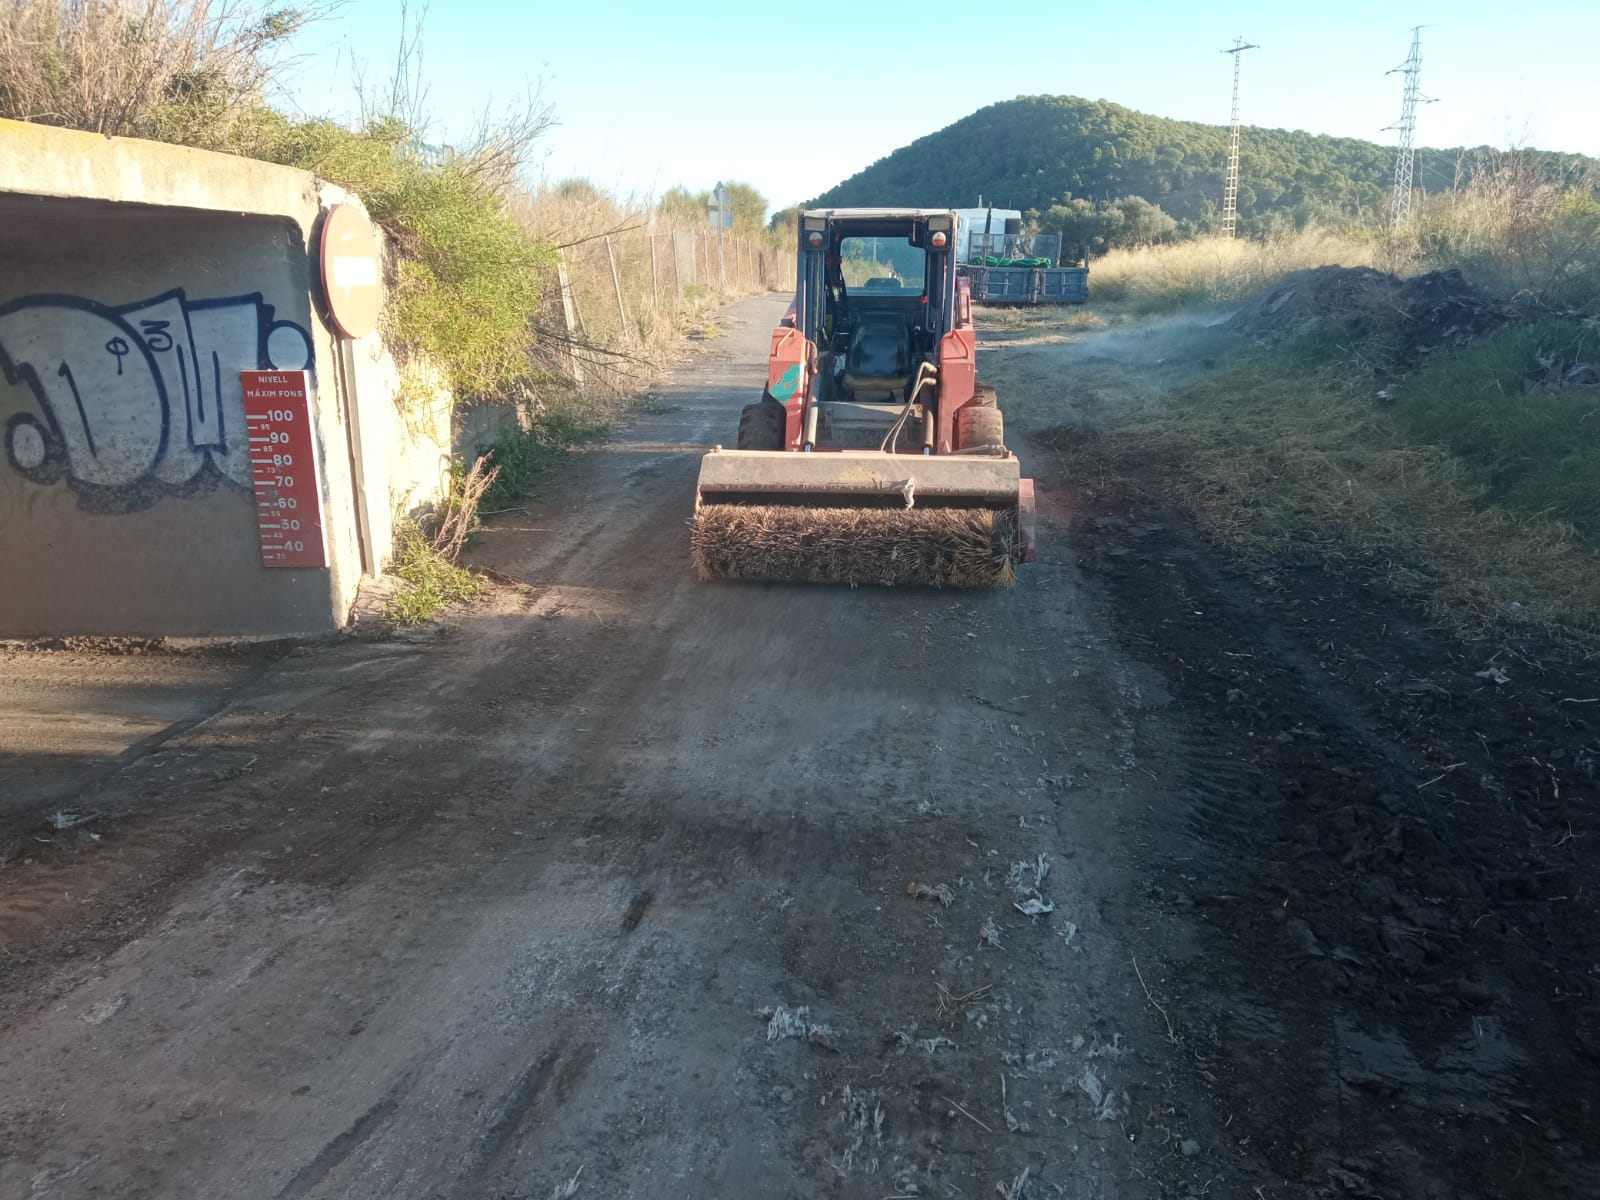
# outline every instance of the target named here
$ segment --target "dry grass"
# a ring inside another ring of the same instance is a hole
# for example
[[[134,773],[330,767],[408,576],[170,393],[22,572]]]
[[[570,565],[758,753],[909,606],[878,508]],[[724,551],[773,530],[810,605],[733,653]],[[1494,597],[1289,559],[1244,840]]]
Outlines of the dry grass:
[[[1483,152],[1468,188],[1431,199],[1409,229],[1392,244],[1391,254],[1399,264],[1420,269],[1459,267],[1467,277],[1497,296],[1551,308],[1600,312],[1600,180],[1593,173],[1559,182],[1552,181],[1525,156],[1512,152]]]
[[[1112,251],[1091,263],[1090,286],[1091,302],[1097,305],[1108,302],[1124,304],[1139,312],[1167,311],[1196,305],[1232,303],[1256,292],[1291,271],[1325,265],[1376,266],[1378,250],[1367,240],[1314,227],[1265,241],[1208,237],[1185,242]]]
[[[691,534],[692,550],[698,574],[704,580],[737,580],[936,587],[1014,587],[1017,532],[1013,516],[991,510],[926,508],[900,509],[825,508],[714,504],[699,508]]]
[[[1459,460],[1440,447],[1412,443],[1384,410],[1347,392],[1336,379],[1297,369],[1287,360],[1260,359],[1219,370],[1179,391],[1169,405],[1137,413],[1119,425],[1058,431],[1052,441],[1079,477],[1106,471],[1188,511],[1224,546],[1250,560],[1310,551],[1324,560],[1382,573],[1395,586],[1422,597],[1436,617],[1464,634],[1507,622],[1530,622],[1589,636],[1600,632],[1600,556],[1562,522],[1516,516],[1487,500]]]
[[[1456,191],[1429,198],[1409,227],[1393,235],[1386,229],[1354,227],[1338,231],[1313,226],[1262,240],[1210,238],[1113,251],[1091,264],[1091,302],[1121,304],[1141,313],[1236,302],[1265,288],[1290,271],[1327,265],[1368,266],[1403,275],[1455,267],[1496,296],[1553,307],[1595,311],[1600,304],[1600,180],[1591,175],[1553,182],[1537,163],[1515,152],[1490,152],[1471,164],[1470,183]]]
[[[936,983],[935,1018],[942,1024],[949,1025],[954,1023],[965,1014],[990,998],[994,986],[986,984],[962,993],[956,993],[941,983]]]
[[[241,124],[257,120],[281,47],[328,6],[314,3],[300,8],[273,7],[250,0],[9,0],[0,6],[0,116],[118,136],[133,136],[227,149]]]
[[[501,472],[500,466],[491,466],[488,456],[480,456],[454,480],[433,516],[428,529],[428,539],[433,550],[451,564],[457,562],[469,536],[478,527],[480,507],[485,494],[493,487]]]

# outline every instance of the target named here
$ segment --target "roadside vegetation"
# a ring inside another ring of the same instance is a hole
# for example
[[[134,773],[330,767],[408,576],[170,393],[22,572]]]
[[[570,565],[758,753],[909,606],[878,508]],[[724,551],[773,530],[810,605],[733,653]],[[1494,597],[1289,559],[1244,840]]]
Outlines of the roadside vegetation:
[[[1494,485],[1496,454],[1455,450],[1448,440],[1416,436],[1403,405],[1389,410],[1354,392],[1344,371],[1292,354],[1256,353],[1177,386],[1166,403],[1123,421],[1058,428],[1049,436],[1077,479],[1131,485],[1188,512],[1219,542],[1264,568],[1259,581],[1272,587],[1275,570],[1307,554],[1342,568],[1368,572],[1425,599],[1437,615],[1463,632],[1523,621],[1600,634],[1600,567],[1592,507],[1581,523],[1503,495]],[[1529,492],[1559,487],[1554,475],[1533,464],[1518,473]],[[1430,366],[1412,384],[1420,392],[1431,391],[1438,382]],[[1563,494],[1563,510],[1576,511],[1586,502],[1580,490]]]
[[[573,448],[603,436],[609,429],[605,414],[593,405],[569,404],[549,407],[525,428],[507,431],[494,440],[484,451],[486,459],[495,465],[497,474],[481,496],[484,515],[496,515],[538,494],[541,488],[554,477],[559,465]]]
[[[404,586],[391,600],[384,615],[397,623],[410,624],[432,620],[447,606],[477,598],[483,591],[481,579],[457,563],[470,536],[480,525],[484,497],[494,488],[504,471],[485,453],[468,465],[459,462],[453,467],[451,484],[441,502],[425,513],[399,515],[394,528],[394,547],[389,570]]]
[[[1091,276],[1091,313],[1107,327],[1062,347],[1068,420],[1047,435],[1078,479],[1135,487],[1191,513],[1208,532],[1267,571],[1301,553],[1378,575],[1429,600],[1437,614],[1462,631],[1530,621],[1588,638],[1600,634],[1600,205],[1593,187],[1557,188],[1509,157],[1453,199],[1430,202],[1403,236],[1336,234],[1310,228],[1259,241],[1210,240],[1116,252],[1098,261]],[[1438,271],[1436,291],[1417,281],[1423,300],[1404,308],[1380,276],[1316,272],[1330,264],[1419,276]]]
[[[1593,315],[1600,312],[1600,169],[1561,183],[1550,181],[1535,161],[1519,153],[1483,154],[1473,182],[1461,190],[1425,199],[1410,227],[1395,234],[1379,224],[1305,225],[1262,237],[1198,237],[1183,241],[1149,240],[1112,250],[1092,261],[1092,297],[1097,306],[1112,302],[1137,315],[1240,302],[1290,272],[1330,264],[1373,267],[1401,274],[1457,269],[1492,296],[1545,309],[1574,309]]]
[[[395,550],[388,570],[404,585],[390,601],[385,614],[389,619],[402,624],[415,624],[433,620],[448,606],[474,599],[482,593],[483,585],[476,575],[449,559],[437,548],[415,518],[407,517],[399,521],[395,529]]]
[[[1090,295],[1095,308],[1114,304],[1116,314],[1142,316],[1202,306],[1236,304],[1291,271],[1333,263],[1349,266],[1376,266],[1378,248],[1370,242],[1316,226],[1264,239],[1205,237],[1172,244],[1150,244],[1115,250],[1091,262]]]

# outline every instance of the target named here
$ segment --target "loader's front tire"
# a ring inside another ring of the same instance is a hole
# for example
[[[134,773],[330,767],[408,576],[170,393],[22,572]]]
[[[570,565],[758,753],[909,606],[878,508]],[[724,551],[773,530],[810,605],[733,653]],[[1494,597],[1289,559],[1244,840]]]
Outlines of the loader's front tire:
[[[972,402],[973,406],[993,409],[998,407],[996,390],[991,386],[984,384],[976,384]]]
[[[997,407],[968,405],[957,411],[957,450],[965,451],[984,446],[992,446],[998,451],[1004,447],[1003,416]]]
[[[761,401],[744,407],[739,421],[736,448],[740,450],[778,451],[784,448],[787,417],[786,408],[765,394]]]

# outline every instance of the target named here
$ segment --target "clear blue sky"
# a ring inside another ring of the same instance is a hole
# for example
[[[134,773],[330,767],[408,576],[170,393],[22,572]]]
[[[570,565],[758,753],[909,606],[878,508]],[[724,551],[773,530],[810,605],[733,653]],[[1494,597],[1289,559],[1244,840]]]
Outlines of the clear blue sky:
[[[1528,145],[1600,156],[1600,3],[1595,0],[1357,0],[1351,3],[1166,3],[1125,0],[1121,4],[833,3],[791,5],[706,2],[667,5],[613,0],[438,0],[425,15],[424,68],[436,141],[460,136],[473,114],[541,83],[558,119],[531,174],[549,181],[581,175],[617,193],[643,198],[679,183],[699,191],[724,178],[750,181],[777,207],[810,198],[898,147],[991,103],[1026,94],[1069,94],[1108,100],[1156,115],[1221,124],[1229,117],[1230,59],[1219,52],[1239,34],[1262,47],[1245,55],[1242,118],[1248,123],[1390,142],[1401,101],[1401,76],[1384,74],[1406,58],[1413,24],[1423,29],[1422,93],[1439,99],[1420,110],[1418,141],[1424,145]],[[348,0],[335,15],[302,35],[293,102],[309,114],[347,116],[354,110],[353,66],[365,62],[369,79],[388,76],[402,25],[397,0]]]

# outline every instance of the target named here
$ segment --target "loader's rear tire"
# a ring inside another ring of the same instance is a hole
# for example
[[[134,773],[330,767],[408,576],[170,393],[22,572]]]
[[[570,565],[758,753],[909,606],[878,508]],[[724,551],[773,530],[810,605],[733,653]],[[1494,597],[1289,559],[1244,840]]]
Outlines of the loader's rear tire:
[[[992,409],[997,408],[997,397],[996,390],[991,386],[984,384],[976,384],[974,392],[972,406]]]
[[[1004,432],[1003,417],[998,408],[973,405],[967,405],[957,412],[957,449],[963,451],[983,446],[993,446],[998,450],[1004,447]]]
[[[783,406],[765,394],[760,402],[745,406],[742,410],[738,428],[736,448],[740,450],[778,451],[783,449],[786,429],[787,413]]]

